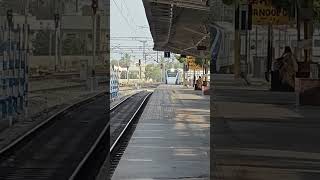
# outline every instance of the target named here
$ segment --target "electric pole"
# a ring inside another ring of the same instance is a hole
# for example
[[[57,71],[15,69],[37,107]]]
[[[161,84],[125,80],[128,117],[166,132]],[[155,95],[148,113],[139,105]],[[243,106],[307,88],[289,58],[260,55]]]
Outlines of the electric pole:
[[[9,64],[11,64],[10,60],[11,61],[13,61],[12,57],[12,48],[11,31],[13,31],[13,11],[14,10],[10,9],[8,10],[7,11],[7,15],[8,31],[9,29],[8,36],[9,45],[8,60]],[[10,111],[9,112],[9,117],[8,115],[9,121],[9,126],[11,127],[13,124],[13,115],[14,111],[12,110]],[[10,99],[12,99],[13,93],[13,89],[8,92],[8,94]],[[12,101],[9,101],[8,104],[11,109],[13,109],[13,105]]]
[[[60,18],[58,13],[57,12],[54,14],[55,28],[55,62],[54,71],[57,72],[58,56],[58,30]]]
[[[58,30],[58,40],[59,46],[58,44],[59,49],[58,54],[59,52],[58,57],[58,67],[60,71],[62,68],[62,49],[63,51],[62,44],[62,32],[61,34],[62,28],[62,19],[63,11],[61,7],[61,1],[59,1],[59,12],[60,18]]]
[[[95,90],[97,85],[96,81],[95,72],[95,65],[96,47],[96,15],[98,7],[98,1],[96,0],[92,0],[92,9],[93,13],[92,18],[93,25],[92,38],[93,36],[92,45],[92,53],[91,70],[91,76],[90,81],[91,91],[93,91]]]
[[[119,79],[120,79],[120,60],[116,61],[118,62],[117,74]]]
[[[52,60],[52,56],[51,58],[52,54],[52,33],[51,29],[48,28],[49,32],[49,53],[50,61]]]
[[[24,6],[25,6],[24,10],[25,20],[24,24],[23,41],[23,49],[25,54],[24,55],[25,63],[24,61],[25,73],[25,93],[24,108],[24,115],[27,119],[28,115],[28,108],[27,110],[28,104],[28,71],[29,73],[28,66],[29,68],[28,63],[28,30],[29,32],[28,23],[28,18],[29,4],[29,0],[26,0]]]
[[[163,75],[163,64],[162,61],[160,65],[161,71],[161,79],[160,80],[162,84],[163,82],[163,78],[164,80]]]
[[[159,62],[159,56],[158,55],[159,55],[157,50],[157,63]]]
[[[145,45],[147,41],[143,41],[143,56],[145,64],[146,65],[147,64],[146,59],[145,49]]]
[[[92,46],[93,51],[92,62],[92,78],[94,75],[95,64],[96,52],[96,14],[94,14],[93,17],[93,45],[92,43],[93,48]]]
[[[141,75],[142,71],[141,70],[141,60],[139,58],[139,75],[140,87],[141,85]]]
[[[145,63],[145,67],[147,63],[146,60],[147,62],[146,57],[145,51],[147,40],[141,40],[143,41],[139,41],[143,43],[143,58]],[[141,65],[140,68],[141,70]]]

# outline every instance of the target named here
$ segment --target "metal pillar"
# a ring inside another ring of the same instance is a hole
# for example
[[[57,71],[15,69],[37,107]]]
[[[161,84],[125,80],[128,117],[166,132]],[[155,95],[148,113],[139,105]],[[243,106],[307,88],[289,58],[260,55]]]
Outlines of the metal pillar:
[[[58,69],[61,70],[62,70],[62,49],[63,51],[62,42],[63,44],[62,39],[62,22],[61,24],[62,20],[62,14],[61,12],[61,17],[59,22],[58,33],[58,47],[59,49],[58,54],[59,52],[58,57]]]
[[[92,71],[92,77],[94,77],[95,64],[96,52],[96,14],[94,14],[93,17],[93,46],[92,50],[93,48],[92,62],[91,66],[92,70],[91,73]]]
[[[268,42],[267,57],[267,71],[266,78],[268,82],[269,80],[269,74],[271,70],[272,64],[272,56],[273,58],[272,53],[273,55],[272,48],[273,50],[272,45],[272,26],[270,23],[268,26]]]
[[[256,57],[258,57],[258,26],[256,26],[256,34],[255,38],[256,40],[255,45],[256,45],[255,49],[256,53]]]
[[[304,21],[304,38],[305,40],[309,40],[312,39],[313,35],[313,23],[312,19],[307,19],[305,20]],[[310,49],[304,49],[305,58],[304,60],[305,62],[309,62],[313,60],[311,59],[312,55],[312,45]],[[309,8],[313,6],[313,0],[306,0],[305,3],[306,8]]]
[[[146,46],[146,42],[148,41],[144,40],[143,41],[139,41],[143,43],[143,59],[146,66],[147,63],[145,50]]]
[[[129,66],[127,66],[127,82],[129,85]]]
[[[58,36],[57,27],[55,30],[55,64],[54,71],[57,72],[58,58]]]
[[[116,61],[118,62],[117,75],[119,80],[120,78],[120,60]]]
[[[25,88],[24,86],[25,91],[24,107],[24,115],[26,119],[28,116],[28,85],[28,76],[29,68],[28,61],[29,55],[28,57],[29,39],[29,33],[28,16],[29,4],[29,0],[26,0],[25,3],[25,15],[24,30],[23,45],[24,55],[25,65],[24,63],[25,71]]]
[[[234,38],[235,39],[234,44],[234,72],[235,78],[239,78],[240,76],[240,56],[241,48],[240,50],[241,45],[241,41],[239,27],[240,29],[239,17],[240,11],[239,4],[237,3],[235,3],[235,20],[236,22]]]
[[[57,71],[58,67],[57,69],[58,65],[58,31],[56,28],[55,33],[55,72],[57,72]]]
[[[52,53],[52,33],[50,29],[49,31],[49,52],[50,62],[52,59],[51,60]]]
[[[55,57],[54,61],[55,61],[54,71],[57,72],[58,58],[58,32],[59,22],[59,18],[60,18],[58,13],[55,13],[54,17],[55,23]]]
[[[249,55],[250,49],[249,51],[248,45],[250,45],[250,40],[248,43],[248,37],[249,39],[248,32],[249,34],[248,29],[248,10],[247,8],[246,19],[245,34],[245,57],[244,66],[243,73],[244,77],[242,77],[246,80],[247,79],[248,71],[248,60],[250,57],[250,53]]]
[[[76,13],[80,12],[79,11],[79,5],[78,0],[75,1],[76,5],[75,4],[76,8]]]
[[[141,76],[142,72],[141,67],[141,61],[139,58],[139,86],[141,86],[142,82],[141,84],[142,77]]]
[[[161,78],[160,78],[160,82],[163,83],[163,67],[161,65],[160,72],[161,72]],[[162,64],[161,64],[162,65]]]
[[[8,28],[9,31],[8,32],[9,49],[8,57],[10,58],[8,60],[9,64],[9,68],[10,70],[10,66],[11,62],[9,62],[13,60],[11,58],[12,56],[12,49],[11,45],[12,47],[11,38],[11,32],[12,28],[11,30],[13,23],[13,17],[12,10],[8,10],[7,12]],[[13,94],[12,90],[8,93],[9,97],[10,101],[9,100],[8,106],[11,110],[12,112],[9,112],[8,121],[9,119],[9,126],[11,127],[13,125],[13,104],[12,100]],[[10,84],[9,87],[10,89]]]
[[[92,18],[92,23],[93,27],[92,28],[92,34],[93,38],[92,43],[92,53],[91,70],[91,76],[88,82],[90,87],[90,90],[93,91],[97,88],[97,84],[95,72],[95,66],[96,48],[96,18],[98,6],[98,1],[96,0],[92,0],[92,13],[93,11]]]

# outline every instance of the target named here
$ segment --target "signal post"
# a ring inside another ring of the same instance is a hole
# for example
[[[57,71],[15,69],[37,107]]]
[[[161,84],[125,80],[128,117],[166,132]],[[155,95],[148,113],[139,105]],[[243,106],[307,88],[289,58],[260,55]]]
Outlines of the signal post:
[[[96,17],[98,6],[98,0],[92,0],[92,4],[91,5],[93,14],[92,15],[92,26],[93,24],[92,31],[92,54],[91,69],[91,75],[87,82],[88,86],[89,87],[91,91],[95,91],[97,88],[98,84],[95,73],[95,67],[96,49]]]

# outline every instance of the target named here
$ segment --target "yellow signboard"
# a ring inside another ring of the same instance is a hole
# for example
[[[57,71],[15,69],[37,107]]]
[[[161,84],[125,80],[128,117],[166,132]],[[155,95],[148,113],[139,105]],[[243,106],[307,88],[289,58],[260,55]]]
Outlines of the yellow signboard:
[[[200,70],[203,68],[195,63],[195,58],[191,56],[187,56],[187,63],[189,67],[190,70]]]
[[[289,15],[287,10],[283,9],[278,9],[272,6],[272,4],[271,0],[250,0],[250,2],[252,5],[252,23],[255,25],[266,25],[270,24],[275,25],[284,25],[289,24]]]

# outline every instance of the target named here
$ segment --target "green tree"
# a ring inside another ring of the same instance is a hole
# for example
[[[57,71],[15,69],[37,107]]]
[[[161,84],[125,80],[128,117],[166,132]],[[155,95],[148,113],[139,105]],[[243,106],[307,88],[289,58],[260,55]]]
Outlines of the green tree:
[[[113,66],[118,66],[118,60],[113,59],[110,61],[110,65]]]
[[[119,63],[121,67],[125,67],[130,66],[131,62],[132,63],[130,54],[126,53],[125,53],[123,57],[121,58]]]
[[[130,70],[129,74],[129,78],[132,79],[139,79],[139,72],[131,72]]]
[[[158,63],[157,65],[153,64],[148,64],[146,67],[145,75],[147,79],[151,79],[158,82],[161,80],[161,71],[160,66]]]
[[[186,58],[184,58],[180,56],[176,55],[175,57],[178,61],[180,63],[185,63],[186,62]]]

